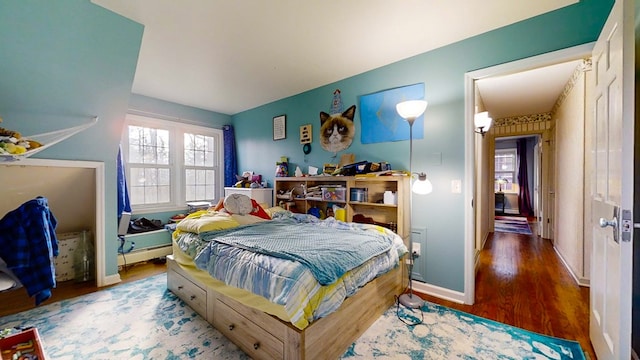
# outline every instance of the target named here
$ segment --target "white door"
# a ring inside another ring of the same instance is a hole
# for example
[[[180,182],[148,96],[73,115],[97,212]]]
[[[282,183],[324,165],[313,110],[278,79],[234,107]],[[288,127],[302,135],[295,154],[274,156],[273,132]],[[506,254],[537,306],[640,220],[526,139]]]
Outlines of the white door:
[[[541,149],[540,142],[540,137],[538,136],[536,143],[534,147],[534,165],[533,167],[534,171],[533,180],[534,178],[533,191],[533,197],[534,201],[533,205],[534,215],[536,218],[538,224],[542,221],[539,219],[540,211],[539,207],[540,201],[539,197],[540,195],[539,191],[540,181],[540,153]]]
[[[592,344],[599,359],[631,359],[632,239],[633,174],[634,94],[634,0],[617,0],[593,51],[594,96],[592,100],[594,134],[591,146],[595,161],[591,189],[593,240],[590,299],[590,335]]]

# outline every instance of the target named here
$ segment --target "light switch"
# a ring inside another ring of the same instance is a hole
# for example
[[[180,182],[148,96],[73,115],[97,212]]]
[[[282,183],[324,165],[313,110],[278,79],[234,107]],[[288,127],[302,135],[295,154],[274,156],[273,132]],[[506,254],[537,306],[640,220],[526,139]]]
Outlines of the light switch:
[[[451,189],[452,193],[461,193],[461,180],[459,179],[455,179],[451,181]]]

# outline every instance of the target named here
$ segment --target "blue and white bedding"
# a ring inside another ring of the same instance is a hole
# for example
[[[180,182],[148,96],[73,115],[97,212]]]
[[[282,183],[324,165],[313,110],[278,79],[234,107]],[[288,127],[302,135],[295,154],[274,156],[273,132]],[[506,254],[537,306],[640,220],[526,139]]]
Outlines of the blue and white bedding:
[[[407,250],[401,238],[390,230],[374,225],[341,222],[331,218],[321,221],[310,215],[294,214],[288,211],[273,214],[273,220],[221,230],[202,232],[198,234],[190,232],[181,232],[175,238],[176,245],[193,259],[197,267],[206,271],[213,277],[230,286],[240,288],[261,296],[273,303],[283,306],[292,324],[303,330],[311,321],[327,315],[336,310],[346,298],[352,295],[368,282],[399,265],[399,259]]]

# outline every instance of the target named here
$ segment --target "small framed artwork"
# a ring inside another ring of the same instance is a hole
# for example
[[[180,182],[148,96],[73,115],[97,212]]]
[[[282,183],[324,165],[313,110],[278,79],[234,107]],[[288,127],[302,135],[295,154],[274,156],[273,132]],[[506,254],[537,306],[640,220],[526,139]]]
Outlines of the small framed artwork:
[[[273,118],[273,141],[278,140],[285,139],[286,137],[286,115],[281,115]]]

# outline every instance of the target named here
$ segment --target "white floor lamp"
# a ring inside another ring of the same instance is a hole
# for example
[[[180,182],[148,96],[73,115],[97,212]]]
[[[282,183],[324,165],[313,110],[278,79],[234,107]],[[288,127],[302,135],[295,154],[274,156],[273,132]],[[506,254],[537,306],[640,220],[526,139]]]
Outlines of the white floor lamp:
[[[416,119],[423,114],[427,106],[427,102],[423,100],[411,100],[396,104],[397,113],[408,122],[410,129],[410,159],[409,170],[412,180],[414,174],[412,166],[412,154],[413,150],[412,137],[412,131],[413,125]],[[425,302],[418,296],[413,294],[412,283],[412,276],[414,261],[412,233],[409,234],[409,268],[408,272],[409,282],[409,292],[401,295],[398,301],[403,305],[410,308],[421,308]],[[418,178],[413,183],[411,187],[412,192],[419,194],[427,194],[432,192],[432,184],[427,178],[425,173],[421,172],[416,174]],[[412,204],[412,193],[409,198],[410,205],[409,222],[409,230],[411,233],[411,218],[413,209]]]

